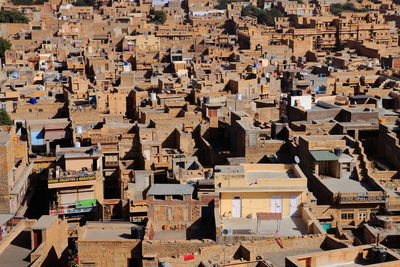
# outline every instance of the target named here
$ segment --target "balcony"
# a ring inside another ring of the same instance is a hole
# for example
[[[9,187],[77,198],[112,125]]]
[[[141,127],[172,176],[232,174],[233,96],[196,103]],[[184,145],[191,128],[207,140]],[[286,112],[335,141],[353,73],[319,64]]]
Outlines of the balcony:
[[[117,168],[119,166],[119,162],[117,161],[105,161],[104,163],[104,167],[107,168]]]
[[[95,181],[98,177],[98,172],[88,171],[83,171],[85,170],[79,171],[71,170],[63,171],[58,169],[54,171],[54,169],[49,171],[48,182],[49,188],[53,187],[55,187],[51,185],[55,185],[65,183],[78,182],[82,182]]]
[[[386,197],[383,192],[364,192],[362,193],[338,193],[337,200],[339,204],[364,203],[385,203],[386,199]]]

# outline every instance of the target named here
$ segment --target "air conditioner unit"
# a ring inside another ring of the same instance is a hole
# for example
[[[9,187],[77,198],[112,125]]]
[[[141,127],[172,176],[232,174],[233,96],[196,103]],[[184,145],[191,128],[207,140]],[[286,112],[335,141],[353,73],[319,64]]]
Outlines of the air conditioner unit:
[[[232,229],[224,228],[221,232],[223,236],[232,235],[233,235],[233,230]]]

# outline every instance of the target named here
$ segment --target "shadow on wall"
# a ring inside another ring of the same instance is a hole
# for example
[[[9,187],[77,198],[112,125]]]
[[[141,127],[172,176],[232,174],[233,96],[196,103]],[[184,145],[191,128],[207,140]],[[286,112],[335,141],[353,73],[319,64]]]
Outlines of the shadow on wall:
[[[216,233],[214,213],[214,201],[212,201],[205,207],[201,207],[201,217],[194,222],[192,224],[186,231],[186,237],[188,240],[193,239],[207,239],[216,240]]]

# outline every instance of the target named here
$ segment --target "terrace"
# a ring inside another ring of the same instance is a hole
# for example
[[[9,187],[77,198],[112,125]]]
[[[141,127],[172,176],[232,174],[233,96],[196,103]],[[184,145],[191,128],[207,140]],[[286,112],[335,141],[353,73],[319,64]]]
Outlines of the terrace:
[[[340,204],[363,203],[385,203],[386,199],[384,192],[380,191],[376,187],[369,183],[365,181],[359,181],[348,178],[349,179],[341,179],[329,177],[330,178],[325,177],[319,180],[333,195],[336,202]]]
[[[292,217],[284,217],[279,219],[273,220],[257,220],[257,218],[226,218],[222,219],[223,223],[223,228],[229,230],[225,231],[221,231],[223,235],[259,235],[282,236],[299,236],[307,234],[307,227],[300,216],[296,216]]]
[[[51,184],[66,183],[72,182],[76,182],[93,181],[97,179],[99,175],[99,173],[94,171],[83,170],[79,171],[71,170],[64,171],[58,168],[54,169],[49,170],[49,174],[48,179],[49,188],[51,188]]]

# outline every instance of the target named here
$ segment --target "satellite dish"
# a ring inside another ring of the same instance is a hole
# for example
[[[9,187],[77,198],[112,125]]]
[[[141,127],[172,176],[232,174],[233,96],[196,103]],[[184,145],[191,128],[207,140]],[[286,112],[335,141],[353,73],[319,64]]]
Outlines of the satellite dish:
[[[296,163],[297,164],[301,163],[300,162],[300,160],[298,156],[296,156],[295,155],[294,160]]]

